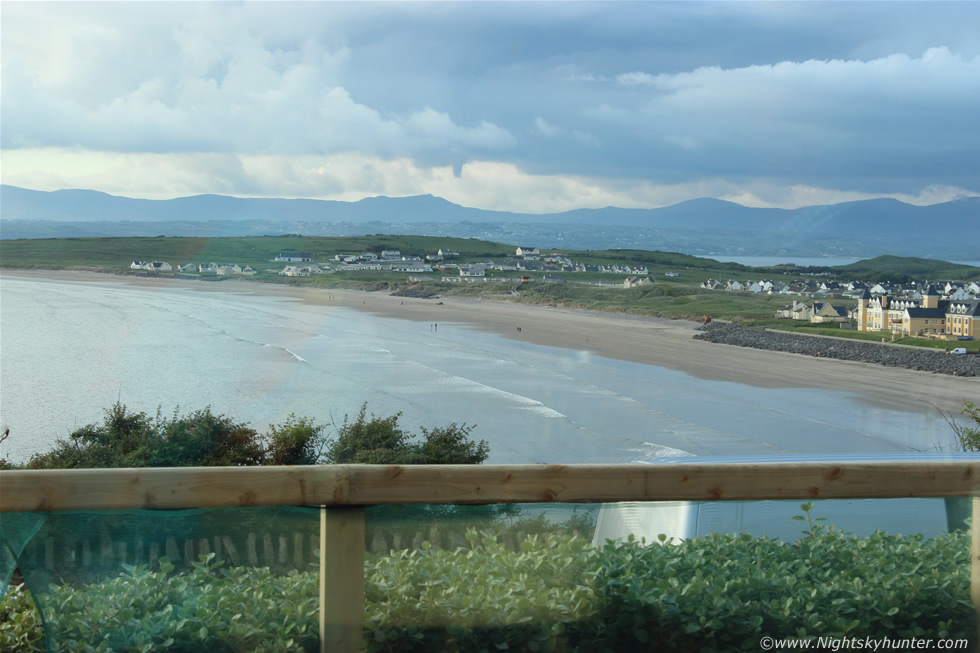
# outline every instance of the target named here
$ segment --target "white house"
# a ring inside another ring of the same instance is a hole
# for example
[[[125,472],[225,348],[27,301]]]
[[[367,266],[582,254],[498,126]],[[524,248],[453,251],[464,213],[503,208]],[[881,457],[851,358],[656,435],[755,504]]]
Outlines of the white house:
[[[140,269],[147,270],[153,272],[168,272],[173,270],[172,266],[169,263],[157,261],[148,262],[142,261],[133,261],[130,266],[130,268],[135,270]]]
[[[343,271],[380,271],[388,268],[379,263],[347,263],[336,268],[336,270]]]
[[[297,277],[305,277],[310,276],[310,272],[308,267],[302,268],[295,266],[287,266],[278,274],[282,276]]]
[[[433,271],[431,266],[420,261],[402,261],[404,262],[393,263],[391,266],[391,271],[396,272],[408,272],[412,273],[423,272],[431,272]]]
[[[301,252],[280,252],[274,260],[278,262],[308,262],[312,261],[311,255]]]
[[[187,264],[179,265],[177,270],[180,272],[193,272],[197,270],[197,266],[188,262]]]
[[[236,264],[225,264],[223,265],[219,265],[216,271],[216,275],[227,275],[242,274],[242,268]]]
[[[799,320],[809,320],[812,313],[811,307],[804,303],[794,300],[792,304],[788,305],[777,311],[775,317],[779,318]]]
[[[808,305],[794,300],[791,315],[792,319],[810,321],[812,314],[812,308]]]
[[[652,284],[655,282],[648,277],[629,276],[623,281],[624,288],[630,288],[639,287]]]
[[[460,265],[460,278],[481,278],[485,277],[485,268],[481,265],[474,265],[470,266],[464,265]]]
[[[516,256],[524,257],[526,260],[528,256],[533,256],[540,257],[540,252],[538,248],[517,247],[516,252]]]
[[[213,263],[201,263],[198,267],[198,271],[202,273],[216,273],[218,265],[212,262]]]
[[[733,280],[729,280],[726,285],[726,289],[730,291],[740,291],[744,290],[744,286],[740,282]]]
[[[381,254],[382,259],[389,260],[399,260],[402,256],[399,250],[384,250]]]

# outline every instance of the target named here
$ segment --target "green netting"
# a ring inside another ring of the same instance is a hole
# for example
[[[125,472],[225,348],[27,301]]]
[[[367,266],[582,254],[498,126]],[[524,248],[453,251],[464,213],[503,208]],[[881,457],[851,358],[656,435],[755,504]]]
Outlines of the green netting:
[[[46,513],[6,513],[0,515],[0,596],[5,595],[13,573],[17,567],[17,561],[25,548],[45,522]]]
[[[282,650],[281,643],[293,639],[296,647],[315,651],[317,640],[317,567],[319,544],[319,510],[315,508],[245,508],[163,511],[62,512],[48,514],[17,555],[16,564],[32,593],[44,625],[47,651],[76,651],[91,648],[117,651],[160,650],[239,651]],[[4,517],[4,540],[18,537],[31,515],[16,515],[18,528],[9,532]],[[286,634],[284,624],[292,624]]]
[[[879,533],[855,537],[828,526],[818,518],[833,511],[819,503],[805,521],[791,520],[792,528],[807,531],[791,542],[749,533],[710,534],[668,544],[621,541],[597,545],[592,538],[613,513],[600,517],[598,506],[541,505],[489,507],[381,506],[366,510],[364,650],[372,651],[432,651],[759,650],[760,637],[976,637],[976,613],[970,601],[970,532],[941,533],[933,537]],[[318,651],[319,508],[242,508],[206,510],[54,513],[3,517],[3,542],[35,595],[44,620],[44,639],[38,647],[4,647],[5,624],[0,622],[0,649],[66,651]],[[43,522],[31,537],[30,523]]]

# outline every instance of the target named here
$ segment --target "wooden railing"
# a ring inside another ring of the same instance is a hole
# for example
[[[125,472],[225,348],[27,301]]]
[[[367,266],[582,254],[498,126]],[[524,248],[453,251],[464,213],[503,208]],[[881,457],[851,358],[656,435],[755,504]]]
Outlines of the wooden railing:
[[[971,597],[980,610],[980,459],[973,457],[962,460],[907,462],[665,464],[661,465],[471,465],[385,466],[381,465],[8,471],[0,472],[0,512],[40,512],[78,510],[167,509],[213,507],[286,506],[321,506],[320,559],[320,629],[322,650],[343,651],[360,649],[364,619],[364,506],[390,504],[598,503],[602,502],[675,500],[852,499],[922,497],[973,497],[973,541],[971,553]]]

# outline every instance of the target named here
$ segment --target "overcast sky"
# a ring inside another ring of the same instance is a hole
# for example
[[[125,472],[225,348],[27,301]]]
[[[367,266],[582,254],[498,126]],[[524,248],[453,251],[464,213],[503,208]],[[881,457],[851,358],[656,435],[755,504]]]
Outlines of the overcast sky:
[[[2,11],[2,81],[0,137],[2,182],[37,189],[90,188],[133,197],[164,198],[204,193],[355,200],[366,196],[432,194],[479,208],[539,212],[603,206],[656,207],[707,195],[757,206],[789,207],[886,196],[924,205],[980,192],[980,2],[580,3],[20,3],[4,1]]]

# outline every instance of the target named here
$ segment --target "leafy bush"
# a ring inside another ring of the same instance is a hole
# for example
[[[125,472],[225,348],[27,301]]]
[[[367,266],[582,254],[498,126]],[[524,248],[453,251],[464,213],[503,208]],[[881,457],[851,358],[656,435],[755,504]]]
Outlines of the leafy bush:
[[[367,463],[380,464],[480,464],[489,456],[489,446],[484,439],[478,442],[468,438],[475,426],[453,423],[443,427],[422,428],[418,437],[406,432],[398,425],[401,413],[388,417],[367,416],[367,405],[363,404],[355,420],[346,417],[335,438],[327,438],[323,426],[308,418],[290,415],[283,424],[271,424],[268,433],[263,434],[226,416],[213,414],[209,407],[183,415],[176,412],[169,418],[157,414],[154,419],[143,412],[134,412],[118,402],[106,410],[102,424],[90,424],[75,430],[65,439],[59,438],[51,451],[33,456],[25,466],[34,469],[270,465],[303,465],[323,462],[337,464]],[[4,459],[0,461],[0,469],[17,468]]]
[[[596,549],[581,537],[558,535],[529,538],[516,553],[505,549],[492,534],[468,533],[474,549],[440,550],[431,548],[367,558],[365,646],[368,651],[469,651],[502,649],[528,651],[758,650],[760,636],[785,637],[976,637],[977,618],[969,596],[969,535],[954,533],[927,540],[919,536],[872,535],[858,538],[812,523],[809,536],[793,544],[747,535],[710,535],[681,543],[647,546],[629,540]],[[159,571],[131,567],[119,578],[84,587],[54,586],[42,598],[48,627],[62,651],[102,650],[207,651],[317,650],[317,573],[313,571],[277,576],[264,569],[227,569],[205,558],[188,573],[175,573],[164,558]],[[39,650],[37,617],[6,618],[0,626],[0,650]],[[24,614],[23,592],[17,589],[0,603],[0,614]]]
[[[215,466],[312,464],[319,456],[324,443],[323,427],[310,420],[292,415],[281,425],[272,425],[268,434],[263,435],[248,426],[223,415],[215,415],[207,408],[182,415],[176,412],[169,418],[157,414],[154,419],[142,412],[134,412],[118,402],[106,410],[102,424],[90,424],[75,430],[65,439],[59,438],[51,451],[33,456],[25,466],[37,469]]]
[[[9,586],[5,595],[0,603],[0,650],[9,653],[24,653],[44,650],[44,633],[39,615],[34,606],[34,602],[23,584]]]
[[[476,442],[467,437],[476,426],[452,423],[445,427],[421,428],[421,436],[413,436],[405,432],[398,423],[402,413],[383,418],[372,415],[367,418],[367,405],[363,403],[356,418],[352,421],[346,416],[336,438],[328,441],[324,458],[327,463],[338,464],[364,463],[369,464],[480,464],[489,456],[489,446],[485,440]]]

